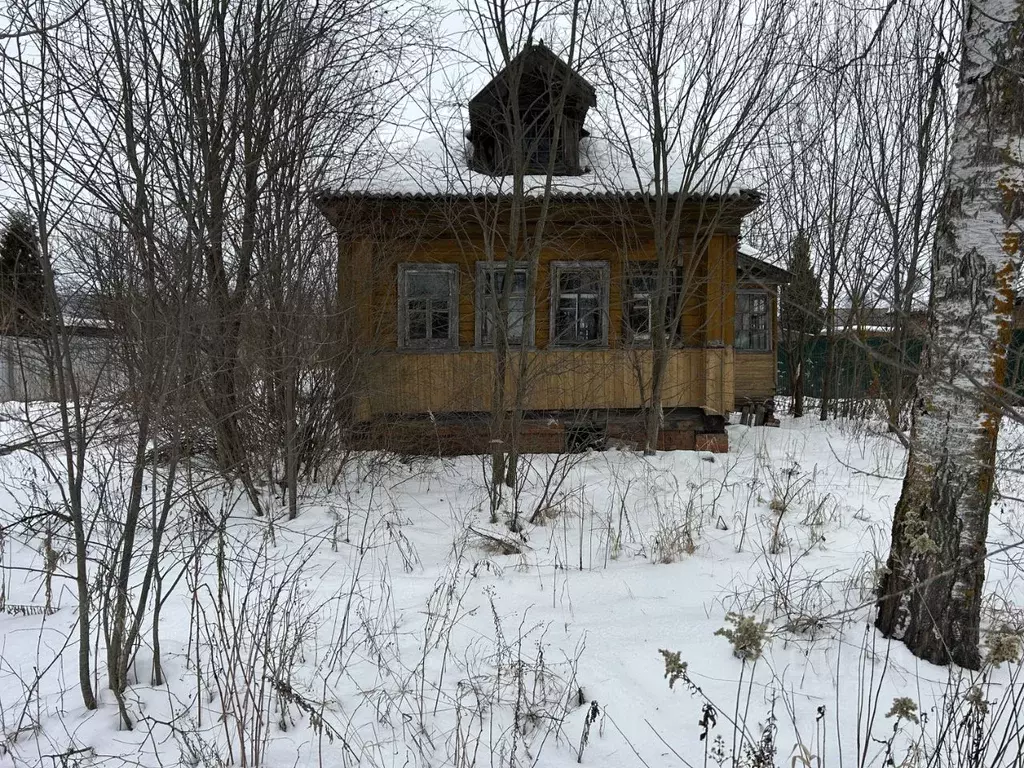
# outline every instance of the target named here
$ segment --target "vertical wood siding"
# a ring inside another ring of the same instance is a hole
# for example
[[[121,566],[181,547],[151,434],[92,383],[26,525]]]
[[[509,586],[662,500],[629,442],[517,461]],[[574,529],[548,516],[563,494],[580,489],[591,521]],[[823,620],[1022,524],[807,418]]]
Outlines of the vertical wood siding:
[[[340,292],[354,307],[356,335],[373,352],[365,364],[365,390],[357,411],[362,419],[385,413],[466,412],[488,411],[490,404],[493,362],[492,352],[475,348],[476,262],[487,260],[481,242],[441,240],[341,246],[339,281],[345,281],[345,272],[363,273]],[[605,238],[577,239],[543,250],[538,267],[534,321],[536,348],[527,351],[527,409],[639,408],[643,405],[639,375],[646,375],[649,350],[623,347],[622,290],[628,261],[652,260],[654,248],[646,246],[626,252]],[[665,407],[703,407],[718,414],[732,409],[736,391],[734,380],[736,366],[742,363],[732,352],[735,280],[736,237],[716,234],[705,253],[684,266],[688,278],[679,348],[673,352],[665,389]],[[404,262],[455,264],[459,270],[459,349],[445,352],[398,352],[397,267]],[[600,349],[548,350],[552,260],[608,261],[610,265],[608,347]]]

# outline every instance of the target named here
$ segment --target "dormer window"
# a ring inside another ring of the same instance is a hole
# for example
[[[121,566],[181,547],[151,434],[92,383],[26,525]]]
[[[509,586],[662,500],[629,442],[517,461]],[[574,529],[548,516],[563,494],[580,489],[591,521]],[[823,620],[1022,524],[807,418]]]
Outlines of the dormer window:
[[[546,168],[550,161],[552,149],[555,143],[553,131],[547,131],[544,127],[530,126],[525,132],[523,150],[527,166],[538,168]]]
[[[469,136],[472,146],[471,168],[492,175],[531,174],[578,175],[586,171],[579,156],[580,139],[588,135],[583,127],[587,110],[596,104],[594,88],[544,45],[529,45],[469,103],[471,130]]]

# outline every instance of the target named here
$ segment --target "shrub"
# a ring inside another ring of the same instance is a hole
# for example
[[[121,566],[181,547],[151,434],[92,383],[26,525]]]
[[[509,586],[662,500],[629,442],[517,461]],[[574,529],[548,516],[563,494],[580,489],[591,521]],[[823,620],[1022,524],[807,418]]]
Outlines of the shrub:
[[[761,657],[767,638],[768,622],[758,622],[754,616],[747,616],[730,612],[726,615],[725,621],[732,626],[721,628],[715,632],[715,636],[723,636],[732,644],[734,656],[744,661],[755,661]]]

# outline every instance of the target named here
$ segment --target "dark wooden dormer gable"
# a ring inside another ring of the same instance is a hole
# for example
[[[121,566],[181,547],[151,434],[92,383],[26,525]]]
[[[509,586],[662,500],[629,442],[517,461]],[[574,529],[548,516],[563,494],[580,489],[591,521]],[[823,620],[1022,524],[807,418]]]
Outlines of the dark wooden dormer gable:
[[[596,105],[596,95],[592,86],[543,44],[529,44],[469,102],[471,155],[470,166],[473,170],[497,176],[513,174],[521,167],[524,174],[546,174],[550,167],[554,175],[578,175],[586,171],[580,159],[580,139],[588,135],[584,127],[587,110]]]

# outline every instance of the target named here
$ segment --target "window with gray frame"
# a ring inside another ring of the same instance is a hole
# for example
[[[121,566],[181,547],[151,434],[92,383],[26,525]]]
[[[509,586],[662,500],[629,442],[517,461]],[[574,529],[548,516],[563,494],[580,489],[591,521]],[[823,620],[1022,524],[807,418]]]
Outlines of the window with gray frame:
[[[608,294],[609,266],[608,262],[552,262],[551,345],[565,347],[606,345],[608,338],[607,310]]]
[[[504,292],[509,271],[507,265],[501,263],[477,262],[477,338],[479,346],[493,346],[495,339],[496,323],[499,316],[500,302]],[[507,340],[509,344],[518,345],[523,343],[532,344],[533,307],[527,307],[528,267],[516,264],[512,270],[512,280],[507,298]]]
[[[455,349],[458,345],[458,269],[457,265],[432,264],[401,264],[399,268],[399,346],[404,349]]]
[[[736,297],[735,346],[736,350],[751,351],[771,351],[771,339],[770,335],[771,321],[769,310],[770,306],[769,295],[764,292],[737,292]]]

